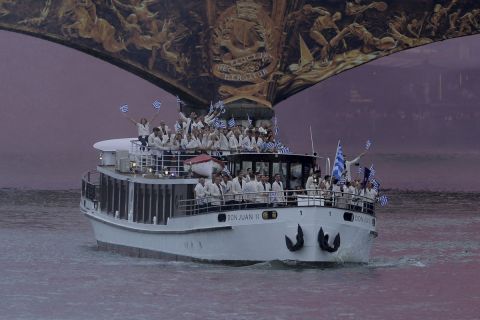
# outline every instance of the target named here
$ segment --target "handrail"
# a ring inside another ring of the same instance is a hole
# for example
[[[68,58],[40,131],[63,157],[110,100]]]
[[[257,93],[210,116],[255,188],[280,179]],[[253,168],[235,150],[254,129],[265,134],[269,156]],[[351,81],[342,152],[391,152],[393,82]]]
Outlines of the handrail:
[[[95,170],[91,170],[84,173],[82,177],[82,186],[81,193],[82,197],[84,197],[90,200],[95,201],[97,200],[97,190],[100,185],[100,174],[99,172]]]
[[[348,193],[314,189],[308,189],[304,190],[293,190],[275,191],[255,192],[236,194],[230,193],[219,196],[210,196],[194,199],[178,200],[176,204],[179,211],[187,215],[199,214],[222,211],[243,210],[251,208],[294,207],[328,207],[339,208],[368,214],[374,216],[375,214],[375,199]]]

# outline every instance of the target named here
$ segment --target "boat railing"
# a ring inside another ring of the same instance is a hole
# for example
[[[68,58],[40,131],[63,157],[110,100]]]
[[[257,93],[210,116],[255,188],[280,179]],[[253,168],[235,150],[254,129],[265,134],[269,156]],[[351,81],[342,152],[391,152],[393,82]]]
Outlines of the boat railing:
[[[82,197],[92,201],[95,202],[98,200],[98,196],[100,183],[100,173],[94,170],[85,173],[82,178],[82,187],[81,191]]]
[[[185,149],[178,150],[170,149],[159,149],[154,147],[144,146],[137,140],[131,140],[131,148],[129,156],[131,170],[137,172],[156,172],[163,175],[172,176],[186,176],[191,175],[191,165],[184,165],[184,161],[194,157],[200,154],[198,151]],[[230,154],[229,150],[216,150],[207,152],[207,154],[215,157]]]
[[[180,213],[186,215],[192,215],[209,213],[214,212],[244,210],[249,209],[266,209],[288,207],[329,207],[343,209],[375,216],[375,199],[373,199],[353,194],[343,192],[323,191],[317,189],[313,190],[293,190],[275,191],[235,194],[224,194],[220,196],[207,196],[194,199],[180,200],[177,203],[177,208]]]

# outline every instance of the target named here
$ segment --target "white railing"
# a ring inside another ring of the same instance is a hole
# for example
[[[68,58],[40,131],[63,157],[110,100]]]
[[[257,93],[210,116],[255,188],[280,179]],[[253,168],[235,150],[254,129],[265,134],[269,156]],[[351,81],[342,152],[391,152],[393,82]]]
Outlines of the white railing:
[[[207,196],[202,198],[182,200],[177,201],[177,208],[179,212],[188,215],[200,214],[212,212],[242,210],[254,208],[290,207],[330,207],[343,209],[367,214],[375,216],[375,200],[361,196],[342,192],[325,191],[315,190],[311,190],[294,190],[258,192],[254,193],[230,194],[224,194],[220,196]]]

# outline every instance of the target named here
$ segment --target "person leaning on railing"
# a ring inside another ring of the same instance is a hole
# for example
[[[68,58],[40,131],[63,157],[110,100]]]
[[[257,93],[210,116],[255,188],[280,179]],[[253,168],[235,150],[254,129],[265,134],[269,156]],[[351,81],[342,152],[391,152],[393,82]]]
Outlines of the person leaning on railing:
[[[374,204],[377,194],[378,194],[374,188],[373,190],[372,183],[368,181],[366,186],[362,191],[361,196],[365,198],[364,201],[364,211],[368,213],[372,213],[374,209]]]
[[[203,178],[199,178],[198,182],[194,189],[195,198],[196,202],[197,210],[195,210],[199,213],[201,213],[205,212],[207,205],[207,197],[209,196],[209,192],[207,187],[205,183],[205,179]]]
[[[233,183],[230,176],[226,174],[223,174],[222,176],[223,182],[222,180],[222,185],[224,192],[224,196],[225,210],[230,210],[232,209],[235,202],[234,198],[233,187]]]
[[[273,200],[272,198],[272,200],[274,207],[279,206],[284,206],[285,204],[285,196],[284,189],[280,174],[276,174],[274,179],[276,180],[272,183]]]

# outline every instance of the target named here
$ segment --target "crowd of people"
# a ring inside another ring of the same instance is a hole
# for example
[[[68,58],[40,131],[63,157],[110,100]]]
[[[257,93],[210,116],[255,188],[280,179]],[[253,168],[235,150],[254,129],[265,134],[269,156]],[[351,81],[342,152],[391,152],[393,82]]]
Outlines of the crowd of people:
[[[306,206],[307,205],[316,203],[314,199],[321,199],[323,205],[341,207],[346,209],[373,213],[374,206],[378,193],[371,181],[363,182],[358,179],[341,183],[327,175],[322,179],[318,170],[314,172],[308,177],[304,190],[299,185],[295,190],[285,191],[281,175],[276,173],[272,182],[269,176],[260,172],[254,173],[248,168],[247,173],[240,170],[234,178],[224,172],[215,175],[211,179],[200,178],[194,190],[195,195],[196,209],[198,213],[208,211],[250,208],[270,206],[274,207],[292,205],[298,205],[299,196],[304,196]]]
[[[158,113],[150,120],[143,118],[138,122],[124,114],[129,120],[137,126],[138,132],[138,139],[142,146],[142,149],[165,151],[183,151],[188,154],[208,153],[212,154],[216,153],[227,154],[234,152],[263,152],[290,153],[289,149],[279,142],[275,135],[275,128],[270,121],[263,121],[258,127],[254,127],[252,119],[248,119],[247,126],[243,126],[232,118],[228,121],[219,119],[223,109],[211,109],[206,116],[200,116],[195,112],[191,112],[188,117],[182,112],[179,113],[179,118],[175,124],[173,130],[163,121],[159,121],[159,126],[153,127],[151,125]]]

